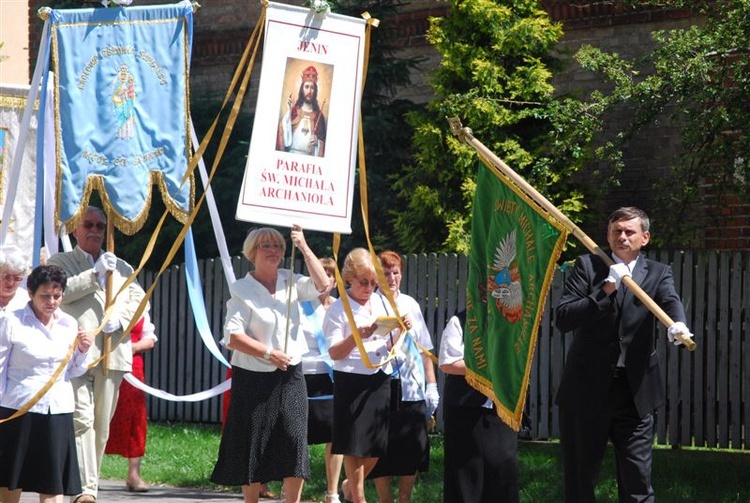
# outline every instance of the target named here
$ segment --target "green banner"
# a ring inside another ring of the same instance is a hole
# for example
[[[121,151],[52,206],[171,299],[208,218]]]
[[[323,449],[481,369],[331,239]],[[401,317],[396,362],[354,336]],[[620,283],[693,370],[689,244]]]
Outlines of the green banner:
[[[467,299],[467,319],[464,333],[467,380],[471,385],[492,399],[501,419],[517,431],[520,427],[539,324],[557,260],[567,237],[567,231],[503,175],[491,168],[480,165],[478,172],[472,219],[472,234]]]

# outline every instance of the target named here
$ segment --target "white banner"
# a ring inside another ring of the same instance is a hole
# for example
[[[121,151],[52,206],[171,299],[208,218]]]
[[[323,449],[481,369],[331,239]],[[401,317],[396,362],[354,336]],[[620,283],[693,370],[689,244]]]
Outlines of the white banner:
[[[311,10],[292,6],[270,3],[267,9],[262,70],[250,148],[236,214],[236,219],[288,227],[298,224],[307,229],[329,232],[350,233],[365,43],[365,20],[333,14],[325,16],[314,15]]]
[[[21,123],[29,92],[29,86],[0,85],[0,208],[4,208],[6,201],[9,187],[16,187],[17,190],[4,244],[17,246],[25,253],[30,265],[33,254],[36,187],[36,136],[37,122],[36,113],[31,119],[29,130],[25,135],[25,144],[21,150],[17,148],[21,133]],[[17,179],[12,179],[11,168],[15,155],[22,155],[21,169]]]

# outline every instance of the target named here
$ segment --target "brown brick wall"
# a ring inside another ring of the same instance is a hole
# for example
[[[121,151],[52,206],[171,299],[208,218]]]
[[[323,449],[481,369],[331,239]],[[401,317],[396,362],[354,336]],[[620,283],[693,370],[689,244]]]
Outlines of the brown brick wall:
[[[644,9],[636,11],[626,9],[619,0],[598,1],[572,0],[540,0],[542,5],[556,21],[564,22],[565,35],[559,46],[559,54],[567,58],[585,42],[629,58],[643,54],[653,46],[650,34],[653,30],[685,27],[694,22],[687,10]],[[194,97],[223,98],[260,12],[260,2],[255,0],[203,0],[195,18],[195,32],[191,74],[191,91]],[[626,149],[626,169],[621,178],[621,185],[600,208],[603,213],[622,204],[636,204],[648,210],[653,199],[652,184],[670,169],[670,161],[677,152],[677,129],[655,125]],[[420,103],[426,103],[433,96],[429,78],[431,71],[439,65],[440,58],[424,38],[429,17],[444,15],[448,5],[432,0],[414,0],[407,3],[395,19],[382,19],[381,24],[394,22],[404,56],[419,56],[425,60],[412,76],[412,86],[399,90],[398,97]],[[706,215],[710,215],[700,244],[705,247],[732,249],[750,249],[750,206],[731,201],[714,204],[715,209],[707,208]],[[588,92],[598,84],[595,78],[571,64],[566,71],[556,76],[554,84],[559,94]],[[29,0],[29,11],[32,33],[30,42],[32,59],[37,52],[42,23],[37,18],[36,11],[46,0]],[[257,80],[260,73],[260,61],[257,61],[245,107],[253,107],[257,96]],[[609,125],[614,129],[623,125],[623,115],[610,118]],[[586,230],[596,239],[604,235],[601,226]],[[141,4],[168,3],[172,0],[141,0]],[[300,5],[302,0],[286,3]]]

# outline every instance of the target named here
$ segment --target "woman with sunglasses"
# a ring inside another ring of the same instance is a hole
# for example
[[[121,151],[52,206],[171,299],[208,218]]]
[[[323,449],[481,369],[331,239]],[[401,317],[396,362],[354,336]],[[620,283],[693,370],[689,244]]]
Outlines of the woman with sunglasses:
[[[350,326],[343,299],[338,299],[329,309],[324,320],[323,329],[329,348],[329,354],[334,363],[334,408],[332,453],[344,455],[344,466],[347,479],[342,484],[342,491],[345,501],[365,503],[364,480],[386,450],[388,437],[388,421],[391,398],[390,377],[392,370],[389,356],[391,348],[397,343],[402,331],[398,328],[384,334],[376,333],[378,316],[394,316],[387,300],[380,294],[375,292],[377,286],[375,266],[369,252],[361,247],[351,251],[346,257],[342,272],[343,280],[347,287],[347,298],[356,326]],[[356,329],[369,363],[358,347],[354,332]],[[405,317],[406,328],[410,328],[410,321]]]
[[[231,297],[227,304],[223,343],[232,351],[232,395],[220,444],[218,459],[211,477],[212,482],[223,485],[242,486],[244,502],[258,502],[261,483],[283,479],[285,502],[300,502],[303,480],[309,477],[310,467],[307,443],[307,395],[300,361],[306,346],[300,326],[299,301],[312,300],[328,288],[328,279],[324,269],[306,242],[301,228],[295,225],[291,232],[292,243],[300,250],[311,277],[295,274],[292,278],[289,270],[279,268],[285,254],[285,240],[279,232],[271,228],[261,228],[250,231],[243,245],[243,254],[254,266],[253,271],[230,286]]]

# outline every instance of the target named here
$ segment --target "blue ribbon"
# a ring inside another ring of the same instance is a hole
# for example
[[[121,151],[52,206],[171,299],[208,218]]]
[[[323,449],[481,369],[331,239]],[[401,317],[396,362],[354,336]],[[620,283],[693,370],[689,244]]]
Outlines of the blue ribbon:
[[[417,375],[418,381],[423,384],[425,383],[424,367],[421,355],[416,343],[411,335],[411,332],[407,332],[407,334],[405,334],[407,347],[409,354],[413,359],[415,363],[415,372]]]
[[[191,229],[188,229],[184,243],[185,258],[186,280],[187,288],[196,326],[204,344],[209,350],[214,357],[227,367],[231,367],[217,346],[208,322],[207,317],[198,268],[194,242]]]
[[[312,301],[301,301],[300,305],[306,317],[312,321],[315,329],[314,333],[319,352],[325,365],[331,381],[333,381],[333,363],[329,355],[327,343],[322,330],[322,325],[313,305]],[[317,397],[313,399],[322,399],[327,397]]]

